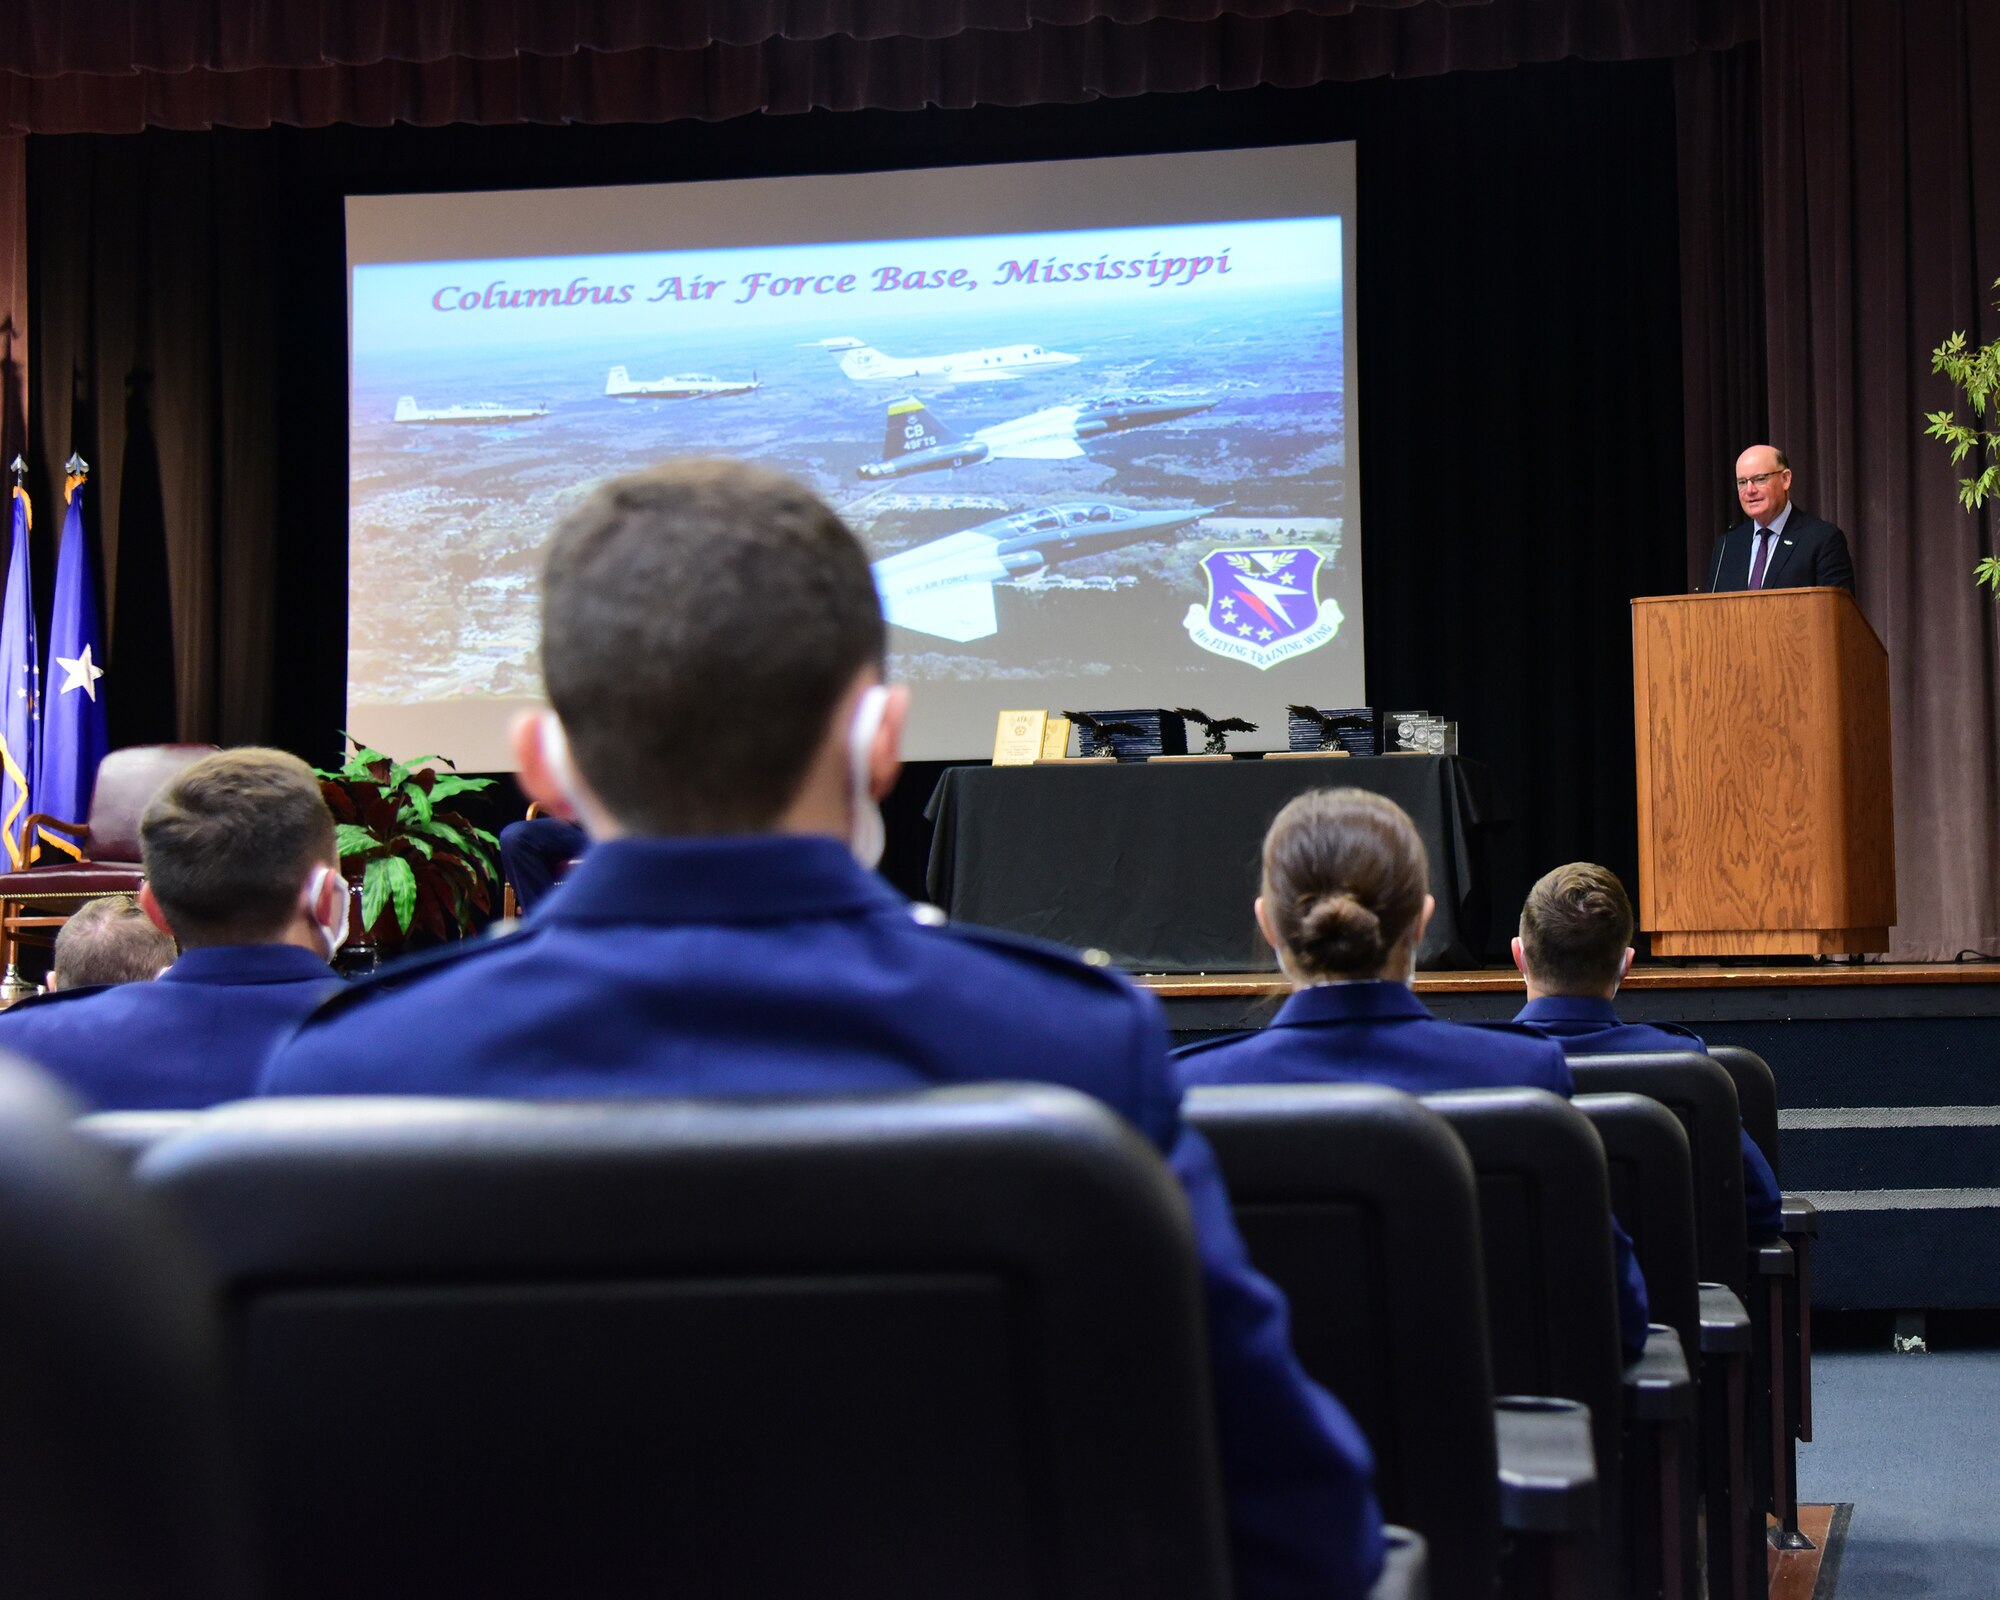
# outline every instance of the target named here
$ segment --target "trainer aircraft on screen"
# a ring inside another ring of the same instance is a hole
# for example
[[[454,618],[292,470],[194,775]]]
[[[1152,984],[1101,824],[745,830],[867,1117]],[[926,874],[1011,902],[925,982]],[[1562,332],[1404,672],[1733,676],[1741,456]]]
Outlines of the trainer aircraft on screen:
[[[756,391],[760,386],[755,373],[748,382],[695,374],[681,374],[653,380],[633,380],[625,367],[620,365],[610,369],[605,390],[606,396],[623,400],[656,399],[698,399],[747,394]]]
[[[998,630],[993,586],[998,582],[1037,577],[1060,562],[1121,546],[1166,537],[1212,513],[1217,507],[1145,510],[1100,502],[1063,502],[999,518],[874,562],[872,570],[885,615],[895,625],[960,643],[990,636]]]
[[[492,402],[452,405],[440,408],[421,408],[413,396],[399,398],[393,417],[394,423],[409,425],[498,425],[536,420],[549,415],[547,406],[505,406]]]
[[[961,440],[920,401],[910,397],[891,404],[888,411],[882,460],[855,469],[865,479],[891,478],[922,471],[956,468],[992,459],[1069,460],[1083,455],[1082,441],[1117,432],[1180,419],[1209,409],[1217,402],[1190,396],[1128,394],[1100,397],[1057,406],[987,427]]]
[[[816,341],[820,346],[838,355],[840,368],[851,380],[862,383],[915,381],[943,385],[989,381],[1011,381],[1032,369],[1074,365],[1081,357],[1027,344],[988,348],[949,354],[900,358],[886,356],[859,339],[843,336]]]

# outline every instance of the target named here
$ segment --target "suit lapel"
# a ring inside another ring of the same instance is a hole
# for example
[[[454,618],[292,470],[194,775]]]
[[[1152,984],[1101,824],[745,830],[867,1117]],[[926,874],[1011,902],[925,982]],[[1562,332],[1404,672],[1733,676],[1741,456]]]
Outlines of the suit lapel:
[[[1773,545],[1764,578],[1763,589],[1779,588],[1784,586],[1783,577],[1796,547],[1791,543],[1796,516],[1789,520]]]

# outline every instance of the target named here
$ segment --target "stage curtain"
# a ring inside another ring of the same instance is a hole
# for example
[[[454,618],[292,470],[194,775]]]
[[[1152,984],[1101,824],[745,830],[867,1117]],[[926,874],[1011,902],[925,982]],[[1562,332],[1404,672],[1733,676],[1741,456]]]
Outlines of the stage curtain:
[[[780,112],[1063,103],[1108,96],[1425,75],[1577,57],[1610,60],[1669,56],[1732,45],[1756,35],[1755,0],[1159,0],[911,0],[886,8],[839,0],[813,5],[654,6],[478,7],[379,0],[374,4],[148,5],[132,0],[88,17],[50,0],[0,40],[0,129],[50,133],[175,128],[538,122],[642,122]]]
[[[1734,461],[1744,448],[1768,434],[1764,304],[1764,175],[1759,135],[1761,52],[1755,43],[1731,51],[1699,53],[1674,62],[1678,134],[1683,393],[1685,397],[1686,585],[1705,589],[1720,535],[1742,517],[1733,486]]]
[[[2000,333],[1992,283],[2000,274],[2000,109],[1985,69],[2000,59],[2000,8],[1981,0],[1791,0],[1767,7],[1763,78],[1764,219],[1771,428],[1795,465],[1795,500],[1847,530],[1856,555],[1859,597],[1890,653],[1900,912],[1893,953],[1907,959],[1947,959],[1966,947],[2000,954],[2000,657],[1992,592],[1971,587],[1974,560],[1993,549],[1994,514],[1973,518],[1956,503],[1955,474],[1939,444],[1922,438],[1924,412],[1953,404],[1948,383],[1930,372],[1929,350],[1957,328],[1985,341]]]
[[[0,135],[0,468],[27,447],[26,412],[28,385],[29,277],[27,227],[27,154],[25,137]],[[12,488],[13,478],[0,475],[0,499]]]
[[[249,139],[228,137],[36,142],[29,170],[35,274],[35,396],[29,424],[42,587],[51,581],[63,461],[74,450],[91,466],[86,513],[100,547],[106,634],[106,696],[113,746],[182,736],[234,744],[269,736],[274,676],[286,666],[274,653],[277,546],[287,529],[272,486],[291,405],[284,377],[292,352],[273,337],[271,254],[285,198],[273,184],[274,165]],[[338,265],[324,315],[339,336]]]

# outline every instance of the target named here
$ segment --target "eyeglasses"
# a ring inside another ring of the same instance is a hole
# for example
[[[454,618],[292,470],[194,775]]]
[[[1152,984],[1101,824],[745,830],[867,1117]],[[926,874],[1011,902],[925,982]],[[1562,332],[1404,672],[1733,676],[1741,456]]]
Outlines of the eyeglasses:
[[[1785,469],[1776,469],[1771,471],[1744,477],[1737,477],[1734,481],[1736,487],[1740,490],[1750,486],[1761,487],[1771,479],[1781,474]]]

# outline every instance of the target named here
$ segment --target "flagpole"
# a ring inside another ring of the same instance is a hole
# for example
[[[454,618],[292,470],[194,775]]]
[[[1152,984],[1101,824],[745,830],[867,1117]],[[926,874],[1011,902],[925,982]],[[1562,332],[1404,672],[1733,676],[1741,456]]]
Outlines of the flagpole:
[[[19,974],[17,960],[18,941],[8,937],[5,941],[7,957],[4,972],[0,972],[0,1008],[4,1008],[29,995],[41,992],[36,986],[24,982]],[[17,453],[10,466],[14,481],[15,493],[25,502],[25,481],[28,468],[23,456]],[[27,603],[32,607],[32,595]]]

